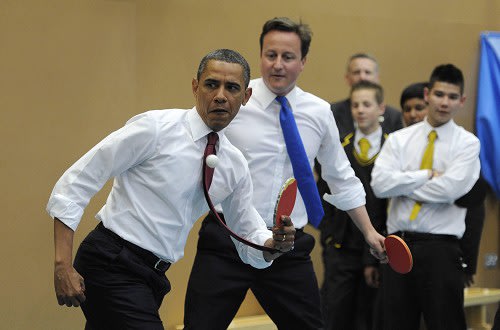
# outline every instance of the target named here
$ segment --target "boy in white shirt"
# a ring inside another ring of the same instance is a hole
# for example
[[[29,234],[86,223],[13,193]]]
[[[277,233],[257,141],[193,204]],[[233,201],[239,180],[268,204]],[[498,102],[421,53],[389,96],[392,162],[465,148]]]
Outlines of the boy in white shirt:
[[[384,325],[387,329],[419,330],[419,323],[422,313],[428,330],[454,329],[465,330],[466,326],[464,310],[462,254],[459,243],[465,231],[465,208],[455,205],[455,201],[470,191],[479,177],[480,167],[479,157],[480,143],[474,135],[455,123],[453,117],[465,105],[464,80],[461,70],[451,64],[444,64],[436,67],[431,74],[428,87],[424,89],[424,97],[429,106],[425,120],[391,134],[384,145],[373,169],[371,185],[376,195],[382,198],[390,198],[390,206],[387,221],[388,234],[396,234],[404,239],[412,252],[414,261],[412,271],[404,276],[396,273],[387,267],[383,267]]]

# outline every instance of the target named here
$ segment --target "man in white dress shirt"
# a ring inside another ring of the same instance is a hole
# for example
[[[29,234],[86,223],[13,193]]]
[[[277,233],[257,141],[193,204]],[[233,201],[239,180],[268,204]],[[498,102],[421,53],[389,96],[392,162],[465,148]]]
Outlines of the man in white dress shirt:
[[[405,275],[397,274],[388,267],[383,267],[382,289],[384,302],[384,329],[418,330],[422,313],[428,330],[448,329],[465,330],[466,326],[463,304],[463,272],[459,242],[465,231],[465,208],[457,206],[454,202],[469,191],[478,179],[480,170],[479,154],[480,144],[478,138],[453,122],[453,117],[465,102],[463,74],[454,64],[438,65],[431,74],[429,87],[424,89],[425,99],[428,103],[428,113],[424,121],[390,134],[382,148],[374,166],[371,185],[376,195],[381,198],[390,198],[387,226],[388,233],[401,236],[408,244],[414,258],[412,271]],[[429,166],[424,166],[425,154],[433,154]],[[433,144],[434,152],[428,152],[428,146]]]
[[[276,100],[277,96],[286,96],[292,110],[311,167],[316,157],[324,167],[323,178],[330,186],[333,203],[339,208],[347,211],[360,229],[369,245],[383,255],[383,238],[372,226],[365,207],[365,192],[361,183],[354,173],[340,143],[337,129],[328,103],[296,86],[296,81],[304,67],[312,35],[307,25],[296,23],[287,18],[276,18],[265,22],[260,39],[261,53],[261,78],[250,81],[253,92],[250,100],[227,129],[227,137],[243,154],[248,161],[254,187],[253,203],[269,228],[273,226],[273,210],[281,185],[290,177],[294,176],[280,124],[280,103]],[[247,290],[251,289],[261,305],[279,329],[323,329],[317,280],[309,254],[314,246],[314,238],[301,230],[308,222],[305,205],[299,192],[291,217],[297,230],[294,249],[276,260],[268,269],[253,269],[240,262],[229,238],[217,229],[210,214],[204,221],[200,233],[197,253],[188,285],[184,323],[186,329],[226,329],[246,296]],[[223,213],[228,215],[224,206]]]
[[[202,168],[204,151],[209,133],[217,132],[219,139],[216,149],[219,160],[209,192],[214,203],[221,203],[224,208],[228,225],[247,240],[286,252],[292,248],[295,230],[288,217],[285,227],[271,232],[252,205],[252,183],[247,163],[240,151],[230,144],[224,133],[225,128],[251,96],[249,66],[243,57],[235,51],[224,49],[209,53],[201,61],[196,78],[191,83],[197,106],[190,110],[176,109],[150,111],[134,117],[122,128],[112,133],[94,147],[65,172],[54,187],[47,206],[47,211],[54,220],[55,260],[54,278],[57,300],[60,305],[81,306],[87,320],[86,329],[164,329],[158,311],[164,296],[171,288],[165,273],[168,267],[182,257],[188,234],[194,222],[209,209],[202,190]],[[109,179],[114,177],[114,183],[106,203],[96,216],[101,222],[81,243],[72,266],[73,235],[89,201]],[[235,242],[239,256],[243,262],[258,268],[266,268],[282,253],[270,254]],[[283,234],[291,240],[282,241]]]

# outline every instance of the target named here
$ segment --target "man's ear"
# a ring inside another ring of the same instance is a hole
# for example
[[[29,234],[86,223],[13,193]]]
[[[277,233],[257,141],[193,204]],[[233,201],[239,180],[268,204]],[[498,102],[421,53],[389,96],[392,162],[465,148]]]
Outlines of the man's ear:
[[[301,64],[302,62],[301,69],[301,73],[302,71],[303,70],[305,65],[307,61],[307,54],[305,57],[301,59]]]
[[[349,72],[346,71],[345,75],[344,73],[344,80],[347,86],[349,86],[350,89],[351,85],[350,79],[349,75]]]
[[[467,98],[465,94],[462,94],[461,99],[460,97],[460,102],[462,106],[464,105]]]
[[[192,88],[193,94],[196,98],[197,94],[198,84],[198,80],[195,78],[193,78],[192,81]]]
[[[424,87],[424,91],[423,89],[424,95],[424,99],[427,104],[428,102],[429,93],[429,89],[428,87]]]
[[[379,105],[380,110],[380,114],[381,116],[385,113],[386,107],[387,106],[383,103]]]
[[[244,101],[243,99],[242,105],[246,105],[246,104],[250,98],[252,94],[252,88],[247,88],[245,92]]]

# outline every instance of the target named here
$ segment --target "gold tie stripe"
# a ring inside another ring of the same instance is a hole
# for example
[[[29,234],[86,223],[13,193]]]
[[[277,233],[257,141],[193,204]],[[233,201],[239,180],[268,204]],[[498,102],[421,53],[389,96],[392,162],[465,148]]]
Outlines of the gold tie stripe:
[[[420,167],[420,169],[428,169],[432,170],[433,162],[434,146],[434,142],[437,137],[436,131],[432,130],[428,136],[428,144],[424,152]],[[417,216],[420,211],[422,204],[421,202],[416,202],[411,212],[410,217],[410,221],[415,220]]]

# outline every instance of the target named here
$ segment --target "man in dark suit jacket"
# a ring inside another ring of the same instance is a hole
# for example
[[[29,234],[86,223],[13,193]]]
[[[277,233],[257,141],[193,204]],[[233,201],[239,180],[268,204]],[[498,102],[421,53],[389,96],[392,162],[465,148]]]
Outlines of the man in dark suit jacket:
[[[347,83],[350,87],[362,80],[366,80],[372,82],[379,83],[379,72],[377,60],[373,56],[363,53],[357,53],[350,57],[347,64],[345,78]],[[351,112],[351,105],[350,100],[348,97],[347,99],[337,102],[332,103],[331,106],[341,139],[354,130],[354,121]],[[403,127],[402,113],[394,107],[388,106],[387,105],[383,117],[380,118],[382,127],[385,132],[393,132]]]

